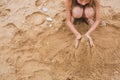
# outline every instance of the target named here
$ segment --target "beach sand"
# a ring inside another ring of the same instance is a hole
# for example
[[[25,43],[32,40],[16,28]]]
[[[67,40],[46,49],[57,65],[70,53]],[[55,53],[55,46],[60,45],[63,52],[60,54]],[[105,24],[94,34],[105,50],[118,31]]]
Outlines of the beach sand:
[[[0,80],[120,80],[120,4],[120,0],[101,0],[101,22],[99,26],[91,35],[94,41],[95,46],[91,48],[87,39],[84,34],[90,27],[84,23],[77,24],[75,25],[77,29],[83,36],[81,40],[77,49],[74,48],[74,41],[75,37],[65,24],[65,16],[66,18],[64,0],[0,0]]]

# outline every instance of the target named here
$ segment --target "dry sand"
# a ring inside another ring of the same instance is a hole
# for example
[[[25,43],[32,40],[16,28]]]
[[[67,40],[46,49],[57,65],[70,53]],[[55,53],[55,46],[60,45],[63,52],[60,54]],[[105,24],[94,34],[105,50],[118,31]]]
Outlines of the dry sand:
[[[74,47],[74,36],[71,32],[65,25],[65,11],[64,2],[60,0],[0,0],[0,80],[120,80],[120,4],[120,0],[101,0],[101,23],[99,27],[91,35],[94,41],[95,45],[94,47],[90,47],[89,43],[84,35],[77,50]],[[76,28],[80,31],[81,34],[83,34],[90,28],[86,24],[82,23],[80,25],[76,24]],[[53,18],[53,22],[46,21],[47,16]],[[41,10],[42,6],[48,8],[47,13]]]

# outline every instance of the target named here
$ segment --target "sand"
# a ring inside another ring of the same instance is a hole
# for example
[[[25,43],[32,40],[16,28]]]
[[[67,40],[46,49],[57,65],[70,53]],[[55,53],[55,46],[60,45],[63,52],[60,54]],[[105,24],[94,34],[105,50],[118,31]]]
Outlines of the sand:
[[[76,27],[83,36],[77,49],[74,48],[74,36],[65,24],[65,16],[66,18],[64,2],[63,0],[0,0],[0,80],[120,80],[120,4],[119,6],[120,0],[101,0],[101,23],[97,29],[91,35],[94,41],[95,46],[91,48],[87,39],[84,34],[90,27],[84,23],[76,24]],[[42,12],[42,8],[47,8],[48,10]],[[46,18],[52,18],[52,21],[47,21]]]

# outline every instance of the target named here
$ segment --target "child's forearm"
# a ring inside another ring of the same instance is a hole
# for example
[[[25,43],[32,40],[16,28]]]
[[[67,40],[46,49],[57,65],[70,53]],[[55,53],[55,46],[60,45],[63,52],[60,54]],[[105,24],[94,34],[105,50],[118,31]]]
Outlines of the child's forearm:
[[[72,22],[68,21],[67,20],[67,25],[69,28],[75,35],[76,37],[79,33],[80,34],[74,26]]]
[[[101,21],[95,21],[95,22],[91,27],[86,33],[86,35],[90,35],[90,33],[94,31],[98,26],[100,22]]]

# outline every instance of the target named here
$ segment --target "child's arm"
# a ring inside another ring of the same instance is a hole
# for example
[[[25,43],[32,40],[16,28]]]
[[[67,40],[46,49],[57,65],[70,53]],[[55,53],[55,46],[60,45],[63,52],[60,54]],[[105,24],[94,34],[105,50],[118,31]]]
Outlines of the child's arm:
[[[96,26],[97,28],[100,22],[100,0],[98,0],[95,2],[96,6],[96,13],[95,18],[96,18],[94,23],[91,27],[87,32],[86,35],[90,35],[90,33],[94,31],[96,28]]]
[[[87,34],[85,34],[89,41],[91,46],[95,46],[94,45],[92,38],[90,37],[90,33],[94,31],[98,26],[100,22],[100,0],[98,0],[95,2],[96,6],[96,13],[95,18],[96,18],[94,23],[91,27],[86,33]]]
[[[78,36],[79,38],[80,34],[76,29],[73,24],[72,19],[71,21],[72,17],[71,13],[72,9],[72,0],[65,0],[66,13],[66,23],[69,28],[74,34],[77,38]]]

